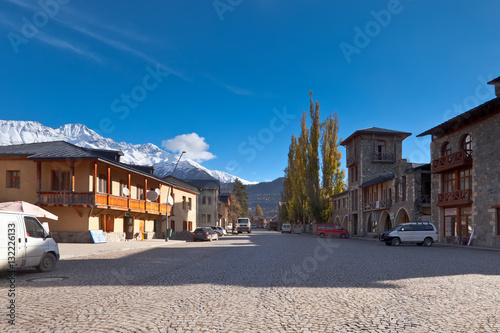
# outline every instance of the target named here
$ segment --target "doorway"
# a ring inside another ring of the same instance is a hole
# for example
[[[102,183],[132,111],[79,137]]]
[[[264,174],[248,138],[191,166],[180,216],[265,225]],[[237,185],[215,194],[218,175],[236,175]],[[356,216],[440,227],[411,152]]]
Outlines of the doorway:
[[[123,229],[125,233],[125,239],[133,239],[134,237],[134,218],[129,216],[123,218],[124,224]]]

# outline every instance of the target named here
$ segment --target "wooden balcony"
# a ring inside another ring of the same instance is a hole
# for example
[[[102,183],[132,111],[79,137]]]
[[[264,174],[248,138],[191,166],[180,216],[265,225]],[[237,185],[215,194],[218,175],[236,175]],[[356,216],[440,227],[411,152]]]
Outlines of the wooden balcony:
[[[366,202],[364,204],[364,209],[365,211],[370,210],[376,210],[389,209],[391,206],[392,202],[388,200],[380,200],[382,201]]]
[[[461,167],[472,166],[473,159],[472,158],[472,151],[461,150],[461,151],[448,155],[439,158],[432,161],[432,170],[431,168],[432,173],[440,173],[457,168]]]
[[[38,204],[41,205],[64,206],[83,206],[103,208],[107,209],[134,212],[139,212],[151,214],[164,215],[168,212],[170,212],[170,208],[166,204],[162,204],[145,200],[130,199],[127,197],[108,195],[104,193],[82,192],[58,191],[54,191],[50,192],[38,192]]]
[[[358,163],[358,159],[357,159],[356,155],[352,156],[347,157],[346,162],[346,166],[349,167],[357,163]]]
[[[387,162],[391,163],[396,161],[394,153],[374,153],[373,156],[373,162]]]
[[[468,189],[464,190],[458,190],[453,192],[441,193],[438,194],[438,203],[437,205],[441,207],[450,206],[467,205],[472,203],[471,197],[472,193],[472,189]]]

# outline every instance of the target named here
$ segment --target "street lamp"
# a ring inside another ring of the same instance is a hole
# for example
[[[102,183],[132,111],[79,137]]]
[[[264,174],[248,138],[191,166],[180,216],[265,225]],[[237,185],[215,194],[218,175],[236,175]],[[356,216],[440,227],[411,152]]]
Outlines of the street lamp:
[[[186,153],[186,151],[182,151],[182,152],[179,157],[177,162],[172,173],[172,183],[174,179],[174,175],[181,158],[184,153]],[[166,219],[166,226],[165,241],[168,241],[168,229],[169,215],[167,210]],[[172,186],[171,187],[170,185],[169,190],[167,197],[167,204],[168,206],[168,201],[170,197]],[[172,208],[170,209],[173,209],[173,204],[172,202]]]

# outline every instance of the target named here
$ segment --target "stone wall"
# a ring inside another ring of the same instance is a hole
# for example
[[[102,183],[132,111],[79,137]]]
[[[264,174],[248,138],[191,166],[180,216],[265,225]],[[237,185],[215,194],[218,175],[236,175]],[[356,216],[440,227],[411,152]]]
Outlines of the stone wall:
[[[472,217],[471,225],[474,230],[472,245],[494,247],[500,247],[500,236],[497,236],[495,211],[491,206],[500,205],[499,185],[500,181],[500,138],[499,134],[500,122],[500,113],[490,117],[441,138],[433,140],[431,144],[431,159],[434,160],[440,157],[443,144],[447,141],[451,144],[452,154],[461,149],[461,141],[465,134],[470,134],[472,138],[473,161],[472,170]],[[442,191],[441,174],[432,174],[432,220],[437,221],[440,234],[440,241],[444,241],[444,209],[437,206],[438,194]]]

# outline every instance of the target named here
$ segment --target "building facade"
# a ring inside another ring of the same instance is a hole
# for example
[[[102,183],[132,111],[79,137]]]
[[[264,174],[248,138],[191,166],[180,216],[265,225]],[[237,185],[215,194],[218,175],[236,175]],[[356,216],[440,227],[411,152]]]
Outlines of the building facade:
[[[500,247],[500,197],[499,193],[500,175],[500,138],[499,134],[500,124],[500,77],[488,83],[495,86],[496,98],[455,117],[419,135],[422,136],[431,135],[432,183],[432,220],[438,224],[440,241],[449,243],[468,244],[470,239],[472,245],[492,247]]]
[[[170,195],[172,198],[174,203],[172,207],[170,216],[168,218],[168,228],[172,229],[173,237],[177,233],[184,231],[193,232],[196,228],[198,223],[197,216],[197,200],[199,193],[197,187],[172,176],[168,176],[162,179],[173,185]]]
[[[194,186],[198,189],[197,208],[197,217],[198,227],[220,226],[219,213],[219,207],[220,181],[214,178],[208,179],[184,179],[184,181]]]
[[[166,202],[169,189],[172,185],[154,176],[154,168],[145,166],[135,166],[121,163],[120,158],[123,154],[117,151],[82,148],[63,141],[4,146],[0,147],[0,174],[5,175],[0,178],[0,201],[26,201],[40,206],[59,217],[59,221],[47,221],[55,240],[61,242],[91,242],[89,230],[103,230],[108,241],[142,238],[153,238],[165,232],[167,226],[161,223],[170,210]]]
[[[430,164],[413,164],[402,158],[402,141],[412,133],[409,133],[373,127],[367,129],[359,130],[340,143],[346,147],[346,156],[348,172],[348,190],[333,197],[333,222],[341,225],[353,235],[366,236],[376,236],[381,232],[401,223],[409,221],[430,221]]]

